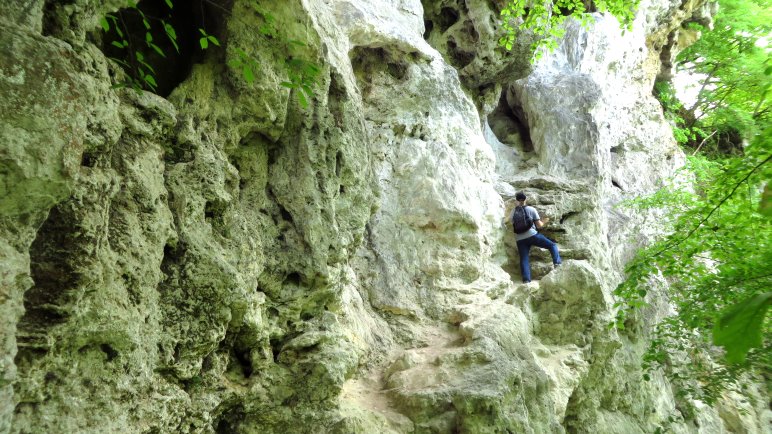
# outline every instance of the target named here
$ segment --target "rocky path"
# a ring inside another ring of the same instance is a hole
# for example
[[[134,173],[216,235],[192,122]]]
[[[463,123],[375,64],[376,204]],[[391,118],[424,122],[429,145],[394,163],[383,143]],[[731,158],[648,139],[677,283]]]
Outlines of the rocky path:
[[[524,418],[512,423],[525,429],[534,422],[528,418],[528,413],[552,408],[552,413],[539,418],[550,423],[543,427],[547,433],[562,422],[571,394],[588,368],[583,348],[571,339],[579,335],[555,336],[555,326],[569,321],[575,300],[570,302],[566,297],[574,288],[559,289],[568,280],[575,280],[586,285],[586,279],[571,276],[585,276],[592,271],[581,261],[568,260],[565,267],[548,275],[544,283],[514,284],[484,289],[463,288],[457,292],[455,301],[447,310],[445,322],[434,322],[427,319],[413,323],[413,341],[409,347],[395,351],[386,363],[346,382],[340,405],[347,409],[347,414],[360,414],[357,424],[378,422],[378,432],[452,432],[462,427],[470,433],[487,426],[486,415],[504,418]],[[564,310],[556,309],[555,304],[565,306]],[[553,401],[545,407],[544,398]]]

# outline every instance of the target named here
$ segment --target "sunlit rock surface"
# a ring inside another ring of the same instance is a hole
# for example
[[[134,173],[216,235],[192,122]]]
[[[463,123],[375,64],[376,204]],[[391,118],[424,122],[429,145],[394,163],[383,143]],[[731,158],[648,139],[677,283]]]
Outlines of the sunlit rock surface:
[[[736,432],[763,433],[770,417],[764,394],[729,394],[714,407],[677,398],[678,392],[659,372],[644,383],[640,365],[651,317],[631,322],[623,334],[607,327],[614,315],[612,291],[634,249],[657,229],[616,204],[655,187],[684,161],[650,92],[664,51],[682,22],[704,16],[703,2],[643,2],[632,30],[623,34],[613,18],[598,15],[588,30],[572,23],[557,50],[531,65],[525,35],[511,54],[497,47],[499,1],[311,1],[265,2],[264,9],[288,37],[305,42],[299,53],[322,67],[308,107],[286,86],[285,50],[255,30],[264,22],[246,0],[235,0],[229,13],[212,13],[224,48],[199,57],[167,97],[110,88],[122,73],[98,48],[99,18],[126,5],[121,1],[0,1],[4,31],[0,36],[0,177],[0,433],[172,432],[187,433],[385,433]],[[513,232],[504,222],[515,192],[522,189],[550,223],[545,233],[558,241],[565,264],[553,271],[546,251],[533,252],[534,283],[522,286]],[[260,69],[251,83],[234,64],[244,53],[256,59]],[[653,318],[667,313],[665,306],[646,313]]]

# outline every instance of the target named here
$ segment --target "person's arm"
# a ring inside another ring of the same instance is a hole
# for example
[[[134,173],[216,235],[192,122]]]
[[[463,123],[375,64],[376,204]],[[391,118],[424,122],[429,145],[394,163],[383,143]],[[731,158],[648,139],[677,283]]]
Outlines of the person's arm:
[[[549,218],[545,217],[544,219],[537,220],[534,222],[537,228],[541,229],[543,227],[549,222]]]
[[[530,211],[531,217],[537,229],[541,229],[545,224],[549,222],[549,218],[547,218],[541,219],[540,215],[536,209],[532,207],[528,207],[526,211]]]

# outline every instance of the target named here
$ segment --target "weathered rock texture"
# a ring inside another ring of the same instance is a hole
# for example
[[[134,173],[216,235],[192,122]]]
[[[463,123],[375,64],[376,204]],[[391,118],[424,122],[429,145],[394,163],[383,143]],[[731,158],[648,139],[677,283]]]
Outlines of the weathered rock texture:
[[[0,433],[172,432],[187,433],[558,432],[764,432],[769,414],[761,397],[726,399],[714,408],[684,401],[661,374],[643,383],[640,368],[649,319],[630,324],[625,335],[606,328],[613,315],[611,293],[641,236],[640,218],[614,207],[621,199],[649,190],[683,161],[650,90],[670,34],[702,7],[700,2],[643,1],[633,29],[623,35],[614,19],[598,15],[589,30],[571,23],[559,50],[530,66],[525,36],[513,54],[496,47],[499,1],[360,0],[260,2],[282,36],[306,42],[295,54],[322,66],[309,107],[279,83],[287,80],[285,45],[255,30],[266,21],[243,0],[215,3],[230,11],[208,17],[221,27],[222,50],[209,50],[167,97],[110,88],[123,74],[99,49],[99,18],[126,5],[127,1],[1,1],[0,67]],[[559,241],[566,262],[553,272],[545,255],[535,251],[534,274],[542,281],[521,286],[512,231],[504,223],[505,209],[518,188],[553,222],[548,233]],[[242,49],[261,67],[251,83],[228,60],[240,59]]]

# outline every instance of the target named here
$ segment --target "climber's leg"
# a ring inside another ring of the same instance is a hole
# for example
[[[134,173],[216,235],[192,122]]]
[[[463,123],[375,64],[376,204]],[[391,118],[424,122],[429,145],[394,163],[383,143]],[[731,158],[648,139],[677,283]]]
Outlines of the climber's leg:
[[[542,234],[538,234],[528,239],[533,239],[533,245],[549,250],[553,260],[553,264],[558,265],[562,263],[562,261],[558,251],[557,243],[550,240]]]
[[[518,252],[520,259],[520,267],[522,279],[525,284],[531,281],[530,265],[529,260],[529,255],[531,244],[531,239],[534,237],[530,237],[523,240],[517,241]]]

